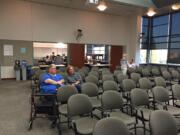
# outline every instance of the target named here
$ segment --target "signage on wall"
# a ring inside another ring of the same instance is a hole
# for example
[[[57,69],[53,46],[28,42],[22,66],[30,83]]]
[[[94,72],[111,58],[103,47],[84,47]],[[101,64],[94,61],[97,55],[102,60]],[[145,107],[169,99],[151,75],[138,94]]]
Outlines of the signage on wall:
[[[20,47],[20,52],[24,54],[25,52],[26,54],[26,48],[22,47],[21,49]]]
[[[4,56],[13,56],[13,45],[6,44],[3,46]]]

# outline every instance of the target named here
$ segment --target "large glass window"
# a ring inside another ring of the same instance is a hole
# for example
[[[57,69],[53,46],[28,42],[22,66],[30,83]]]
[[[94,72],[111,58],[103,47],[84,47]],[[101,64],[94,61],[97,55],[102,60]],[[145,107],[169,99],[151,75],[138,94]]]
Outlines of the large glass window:
[[[167,58],[167,51],[168,53],[167,49],[158,49],[154,50],[151,50],[150,53],[150,63],[155,63],[166,64]]]
[[[149,18],[147,17],[143,17],[142,22],[142,33],[144,33],[144,37],[142,36],[141,40],[140,61],[142,64],[145,60],[145,57],[147,57],[146,62],[155,63],[159,63],[163,64],[170,63],[176,63],[180,64],[180,12],[176,12],[168,14]]]
[[[171,32],[170,39],[169,52],[168,59],[168,63],[176,63],[180,64],[180,12],[172,14],[171,19]]]
[[[148,45],[148,41],[149,37],[148,39],[149,35],[149,19],[145,17],[143,17],[142,20],[142,25],[141,34],[139,35],[140,37],[139,36],[140,44],[141,45],[140,48],[141,48],[140,51],[140,63],[146,63],[147,53]]]

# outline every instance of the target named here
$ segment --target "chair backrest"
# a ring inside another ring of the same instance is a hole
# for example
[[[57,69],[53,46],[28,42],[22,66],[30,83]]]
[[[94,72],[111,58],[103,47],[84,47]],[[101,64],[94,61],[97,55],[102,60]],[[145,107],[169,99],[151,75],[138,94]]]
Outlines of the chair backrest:
[[[104,110],[119,109],[123,107],[123,101],[121,96],[119,92],[110,90],[109,91],[105,91],[102,95],[101,102],[102,100],[102,107]]]
[[[114,70],[114,76],[116,76],[120,73],[122,73],[122,71],[120,70]]]
[[[160,67],[161,74],[163,71],[167,71],[168,70],[167,67]]]
[[[103,70],[102,73],[102,75],[109,74],[113,74],[108,70]]]
[[[135,82],[131,79],[124,79],[122,83],[123,86],[123,90],[126,92],[130,91],[135,88],[136,88],[136,86]]]
[[[170,73],[166,70],[165,69],[162,73],[163,78],[166,80],[171,80],[172,77]]]
[[[68,111],[68,115],[70,116],[74,116],[79,115],[88,114],[92,112],[93,108],[92,104],[88,96],[84,94],[75,94],[77,95],[72,95],[69,99],[67,105]]]
[[[102,80],[103,82],[109,80],[115,81],[114,80],[114,79],[113,75],[109,74],[106,74],[102,76]]]
[[[128,76],[123,74],[118,74],[117,79],[118,83],[123,83],[121,82],[125,79],[128,79]]]
[[[141,75],[138,73],[131,73],[130,77],[132,77],[130,78],[136,82],[134,83],[138,83],[140,78],[141,78]]]
[[[133,106],[144,106],[144,105],[148,106],[149,104],[149,97],[147,92],[141,89],[137,88],[136,88],[132,90],[130,96],[131,94],[131,102]]]
[[[90,72],[89,71],[88,75],[93,75],[97,77],[98,78],[99,78],[99,74],[98,71],[94,70]]]
[[[158,68],[152,68],[151,73],[152,71],[153,76],[159,76],[160,74],[160,72]]]
[[[84,94],[88,95],[89,97],[93,97],[98,96],[98,88],[96,84],[89,82],[85,82],[87,83],[83,83],[81,87],[81,92]]]
[[[153,111],[150,116],[150,126],[151,134],[154,135],[177,135],[176,123],[172,115],[166,111],[160,110],[155,110],[157,111]]]
[[[91,71],[97,71],[98,73],[99,69],[98,67],[93,67],[92,66]]]
[[[172,70],[171,73],[172,73],[172,77],[175,79],[179,79],[178,80],[180,79],[180,75],[178,71],[176,70]]]
[[[160,77],[155,77],[155,82],[156,86],[159,86],[166,87],[166,82],[164,78]]]
[[[151,74],[149,69],[148,68],[144,68],[143,67],[142,72],[143,77],[149,77]]]
[[[153,95],[155,101],[165,102],[169,102],[169,93],[167,89],[161,86],[157,86],[152,89]]]
[[[141,74],[142,72],[142,67],[140,66],[138,67],[136,67],[136,73],[137,73]]]
[[[173,96],[174,98],[180,100],[180,84],[175,84],[172,86]]]
[[[85,79],[86,82],[91,82],[97,85],[99,84],[98,78],[96,76],[92,75],[88,75]]]
[[[107,80],[109,81],[104,81],[103,84],[103,90],[105,91],[110,90],[114,90],[118,91],[118,86],[116,82],[115,81],[111,81]]]
[[[64,86],[59,88],[57,92],[57,98],[58,102],[67,103],[68,99],[73,95],[78,93],[77,89],[75,89],[77,88],[71,85],[66,85]]]
[[[86,74],[81,70],[78,71],[78,72],[80,75],[83,81],[85,80],[85,78]]]
[[[144,77],[144,78],[139,79],[139,84],[141,89],[151,89],[152,88],[152,84],[150,80],[149,79]]]
[[[109,118],[105,118],[98,121],[95,126],[93,133],[93,135],[130,135],[129,131],[127,127],[121,120],[115,118],[107,117]]]

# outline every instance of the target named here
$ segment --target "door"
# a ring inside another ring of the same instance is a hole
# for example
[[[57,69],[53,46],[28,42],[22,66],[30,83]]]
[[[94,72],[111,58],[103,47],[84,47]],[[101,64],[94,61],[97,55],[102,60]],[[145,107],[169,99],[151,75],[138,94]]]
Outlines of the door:
[[[116,66],[120,65],[120,60],[122,59],[123,51],[123,47],[121,46],[114,46],[112,44],[111,48],[110,59],[111,68],[111,71],[114,71],[116,68]]]
[[[84,48],[85,50],[85,45],[83,44],[68,44],[69,52],[69,57],[70,57],[69,59],[70,65],[75,66],[80,68],[84,66],[85,58],[85,52]]]

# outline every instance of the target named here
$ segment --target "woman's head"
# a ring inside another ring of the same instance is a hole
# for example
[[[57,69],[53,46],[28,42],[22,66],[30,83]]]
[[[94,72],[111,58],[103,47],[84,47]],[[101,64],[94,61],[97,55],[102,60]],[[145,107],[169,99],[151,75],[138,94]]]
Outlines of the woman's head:
[[[74,67],[70,65],[67,67],[67,73],[70,75],[74,74]]]
[[[49,73],[52,74],[56,74],[56,65],[55,64],[51,64],[49,68]]]

